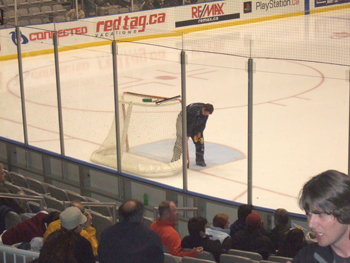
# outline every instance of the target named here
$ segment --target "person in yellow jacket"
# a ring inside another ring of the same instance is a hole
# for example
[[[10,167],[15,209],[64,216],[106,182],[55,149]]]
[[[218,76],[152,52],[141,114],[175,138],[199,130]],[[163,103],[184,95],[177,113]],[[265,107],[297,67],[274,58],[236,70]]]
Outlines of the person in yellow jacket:
[[[91,244],[93,252],[93,255],[96,257],[98,254],[98,242],[96,236],[96,230],[95,228],[91,226],[92,221],[92,217],[90,213],[86,211],[82,204],[78,201],[71,201],[73,202],[69,205],[76,207],[81,210],[82,213],[87,217],[87,221],[84,226],[84,229],[80,232],[81,236],[85,237]],[[51,233],[52,233],[60,229],[61,229],[61,223],[60,219],[50,223],[43,237],[44,243],[46,239]]]

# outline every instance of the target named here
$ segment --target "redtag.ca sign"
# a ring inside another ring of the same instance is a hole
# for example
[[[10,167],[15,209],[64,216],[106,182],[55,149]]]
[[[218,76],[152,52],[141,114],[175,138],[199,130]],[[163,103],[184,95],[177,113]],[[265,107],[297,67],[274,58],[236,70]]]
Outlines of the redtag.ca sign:
[[[147,25],[153,25],[165,23],[166,19],[166,13],[158,13],[160,14],[155,14],[135,16],[128,15],[120,16],[115,19],[108,20],[98,21],[96,25],[96,37],[105,36],[109,33],[114,31],[118,31],[117,34],[127,34],[141,32],[145,32]]]

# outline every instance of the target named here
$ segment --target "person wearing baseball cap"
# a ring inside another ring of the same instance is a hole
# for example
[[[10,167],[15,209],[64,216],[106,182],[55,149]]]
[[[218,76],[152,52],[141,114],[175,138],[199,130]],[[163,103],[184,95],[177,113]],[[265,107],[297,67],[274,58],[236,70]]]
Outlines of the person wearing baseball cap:
[[[81,213],[81,211],[76,207],[69,207],[63,211],[60,215],[61,224],[61,228],[63,228],[67,230],[74,230],[74,232],[80,233],[83,228],[83,226],[87,221],[87,217]]]
[[[234,235],[232,240],[233,244],[233,249],[237,249],[247,251],[260,253],[259,254],[263,257],[264,261],[268,259],[269,255],[277,253],[276,252],[272,242],[270,238],[262,234],[260,228],[261,230],[262,222],[261,217],[257,212],[252,212],[247,216],[246,221],[247,225],[247,229],[239,231]]]
[[[61,229],[50,234],[45,241],[40,253],[40,255],[38,259],[33,262],[38,263],[53,262],[58,263],[74,262],[81,263],[93,263],[95,260],[90,242],[85,238],[79,235],[88,219],[77,207],[69,207],[60,213]]]
[[[69,207],[75,207],[79,209],[83,215],[85,215],[87,219],[86,223],[84,223],[84,225],[83,229],[80,233],[81,236],[87,239],[90,243],[92,247],[94,256],[97,257],[98,255],[98,241],[96,235],[96,229],[91,225],[93,220],[91,214],[88,212],[86,210],[79,200],[73,200],[69,205]],[[55,231],[61,229],[61,221],[59,218],[58,220],[51,222],[48,226],[43,236],[44,242],[49,235]]]

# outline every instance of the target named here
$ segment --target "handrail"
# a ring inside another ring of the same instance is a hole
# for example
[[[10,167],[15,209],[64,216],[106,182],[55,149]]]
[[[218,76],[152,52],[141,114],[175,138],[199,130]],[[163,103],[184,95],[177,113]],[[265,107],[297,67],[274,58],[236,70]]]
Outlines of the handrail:
[[[3,197],[13,199],[17,199],[29,201],[40,201],[40,210],[43,210],[43,201],[44,197],[42,196],[23,195],[8,193],[0,193],[0,197]]]
[[[192,211],[194,212],[194,216],[197,217],[198,213],[198,208],[196,207],[177,207],[176,210],[181,211]],[[154,215],[154,220],[158,219],[157,218],[158,211],[158,207],[154,207],[153,209]]]
[[[0,251],[2,252],[3,256],[3,262],[5,263],[7,262],[6,257],[6,253],[9,253],[13,255],[13,260],[9,259],[11,263],[12,262],[17,262],[16,257],[16,255],[24,257],[23,258],[23,262],[26,263],[26,257],[30,257],[33,258],[29,261],[31,261],[39,257],[40,253],[36,251],[25,250],[19,249],[15,247],[1,244],[0,247]]]
[[[93,206],[98,207],[107,206],[112,208],[112,221],[114,225],[116,222],[116,208],[117,204],[113,202],[79,202],[84,206]],[[71,202],[72,201],[70,201],[63,201],[65,209]]]

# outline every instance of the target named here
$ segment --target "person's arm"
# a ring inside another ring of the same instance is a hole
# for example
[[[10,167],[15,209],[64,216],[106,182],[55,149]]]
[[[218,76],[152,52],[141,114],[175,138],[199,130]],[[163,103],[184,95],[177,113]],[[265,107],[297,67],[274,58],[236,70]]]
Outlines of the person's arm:
[[[81,238],[75,246],[74,256],[79,258],[79,262],[88,263],[95,263],[95,258],[90,244],[85,238],[79,237]]]
[[[45,242],[48,236],[52,233],[60,229],[61,229],[61,224],[60,220],[56,220],[56,221],[51,222],[48,226],[43,236],[43,238],[44,242]]]
[[[195,132],[194,130],[196,121],[196,118],[198,114],[198,108],[194,106],[192,107],[188,107],[186,108],[187,114],[187,136],[189,137],[191,137],[197,134]]]
[[[75,9],[72,9],[66,13],[66,19],[69,21],[73,20],[75,12]]]
[[[79,18],[85,18],[85,12],[82,10],[80,10],[79,14]]]
[[[191,248],[191,249],[194,247],[191,247],[188,241],[189,236],[186,236],[182,239],[181,243],[181,247],[184,248]]]
[[[196,133],[200,133],[202,138],[203,136],[204,138],[203,133],[205,129],[207,120],[208,120],[208,116],[202,116],[200,117],[204,119],[199,120],[201,121],[200,125],[197,126],[195,130],[196,130]]]
[[[187,256],[188,257],[197,257],[195,249],[191,250],[193,251],[185,252],[183,251],[181,245],[181,238],[178,233],[174,232],[167,237],[166,243],[165,245],[167,246],[169,253],[170,254],[174,256],[183,257]]]
[[[242,229],[241,231],[237,232],[232,239],[232,247],[233,249],[246,250],[246,244],[248,244],[248,241],[243,238],[241,234],[243,233],[241,233]]]
[[[2,241],[3,244],[7,245],[11,245],[22,242],[19,237],[18,232],[17,234],[19,226],[21,223],[17,225],[13,227],[12,227],[9,229],[4,231],[1,237]]]
[[[225,238],[222,244],[222,246],[226,253],[228,252],[228,250],[232,248],[232,238],[229,236]]]
[[[85,237],[90,243],[92,248],[93,254],[95,256],[99,255],[98,254],[98,242],[96,236],[96,229],[91,226],[86,226],[81,232],[81,236]]]

